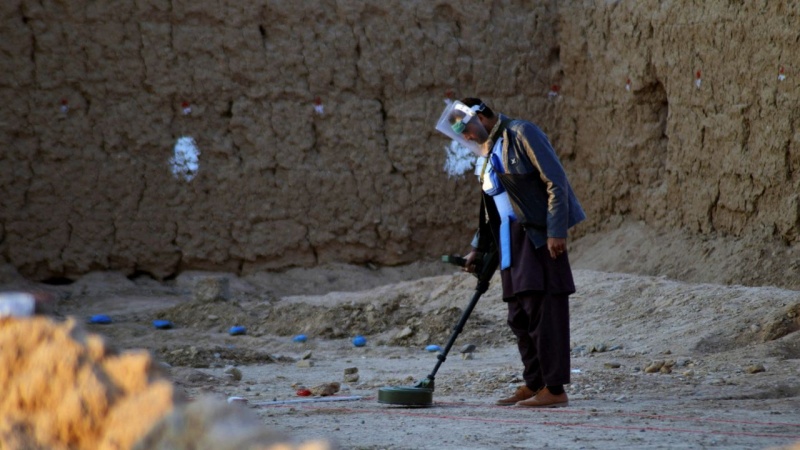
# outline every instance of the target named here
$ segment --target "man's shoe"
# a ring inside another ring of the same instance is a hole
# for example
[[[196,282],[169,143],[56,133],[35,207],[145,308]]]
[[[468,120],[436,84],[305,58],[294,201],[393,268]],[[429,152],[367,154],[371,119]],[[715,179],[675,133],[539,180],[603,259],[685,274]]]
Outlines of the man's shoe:
[[[543,408],[551,408],[568,406],[568,398],[566,393],[556,395],[552,394],[546,387],[537,392],[533,397],[526,400],[520,401],[515,404],[518,407]]]
[[[534,391],[524,385],[518,387],[513,395],[509,397],[501,399],[496,401],[496,405],[501,406],[510,406],[515,405],[519,402],[530,399],[535,396],[538,391]]]

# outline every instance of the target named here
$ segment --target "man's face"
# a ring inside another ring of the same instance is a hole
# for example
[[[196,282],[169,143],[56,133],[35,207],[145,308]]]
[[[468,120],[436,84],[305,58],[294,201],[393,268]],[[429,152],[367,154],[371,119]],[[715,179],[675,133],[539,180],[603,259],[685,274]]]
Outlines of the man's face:
[[[466,140],[475,142],[482,145],[488,140],[488,133],[480,120],[476,117],[471,120],[467,123],[465,128],[462,134]]]

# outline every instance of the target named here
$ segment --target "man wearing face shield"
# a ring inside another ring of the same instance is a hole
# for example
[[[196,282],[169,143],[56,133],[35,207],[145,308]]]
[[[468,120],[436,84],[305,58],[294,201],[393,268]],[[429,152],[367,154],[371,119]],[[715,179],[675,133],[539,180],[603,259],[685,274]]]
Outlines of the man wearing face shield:
[[[569,295],[576,292],[566,250],[567,230],[585,219],[585,213],[573,192],[561,163],[545,134],[533,123],[496,114],[478,98],[467,98],[447,105],[437,125],[437,129],[471,149],[478,155],[482,192],[479,228],[472,242],[472,250],[466,257],[466,271],[476,271],[475,262],[483,252],[495,246],[499,248],[503,298],[508,306],[508,323],[516,337],[523,366],[524,383],[510,396],[497,401],[497,405],[541,408],[566,406],[569,402],[563,386],[570,382]]]

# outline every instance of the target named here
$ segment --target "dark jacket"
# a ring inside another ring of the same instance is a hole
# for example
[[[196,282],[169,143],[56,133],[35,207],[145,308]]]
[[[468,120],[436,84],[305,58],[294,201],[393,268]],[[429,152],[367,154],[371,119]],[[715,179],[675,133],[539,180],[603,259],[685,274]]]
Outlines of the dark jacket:
[[[537,248],[545,245],[548,237],[567,238],[567,229],[584,220],[586,216],[569,183],[565,172],[546,135],[533,123],[521,120],[514,120],[499,114],[501,125],[494,136],[489,137],[494,142],[497,136],[503,135],[502,157],[505,173],[498,174],[499,180],[507,192],[516,215],[525,228],[527,234]],[[492,199],[488,195],[483,194],[479,231],[473,244],[479,251],[485,251],[496,243],[497,229],[500,220]]]

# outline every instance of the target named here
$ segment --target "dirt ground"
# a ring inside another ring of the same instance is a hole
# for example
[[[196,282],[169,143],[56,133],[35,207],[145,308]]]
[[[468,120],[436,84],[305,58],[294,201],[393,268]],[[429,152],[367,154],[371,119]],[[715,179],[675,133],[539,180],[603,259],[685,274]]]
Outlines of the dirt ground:
[[[474,278],[436,260],[398,268],[332,266],[242,277],[216,273],[185,273],[175,280],[160,282],[144,277],[129,279],[118,273],[92,273],[71,284],[39,286],[17,280],[5,269],[2,290],[24,287],[50,290],[60,297],[55,316],[86,319],[95,314],[108,314],[114,323],[87,326],[121,349],[146,348],[163,362],[176,386],[192,398],[208,394],[223,397],[242,397],[267,426],[304,440],[323,436],[345,449],[686,448],[763,449],[790,446],[800,439],[800,292],[786,289],[675,281],[665,276],[633,275],[580,268],[623,257],[605,249],[593,254],[596,239],[574,249],[577,292],[571,299],[572,383],[566,388],[571,402],[567,408],[538,411],[492,405],[522,382],[514,339],[507,327],[497,276],[436,376],[433,408],[405,408],[376,403],[380,387],[410,385],[426,376],[436,364],[436,353],[425,351],[431,343],[443,347],[475,288]],[[197,282],[228,280],[227,300],[201,301]],[[341,384],[338,394],[324,397],[298,397],[297,390],[334,382]],[[461,356],[460,348],[470,342],[477,347],[471,359]],[[173,329],[155,330],[152,320],[171,320]],[[245,326],[247,334],[233,336],[227,331],[234,325]],[[345,381],[344,371],[357,367],[358,380]],[[355,335],[365,336],[367,344],[358,348],[350,342]],[[305,343],[293,342],[298,333],[308,336]]]

